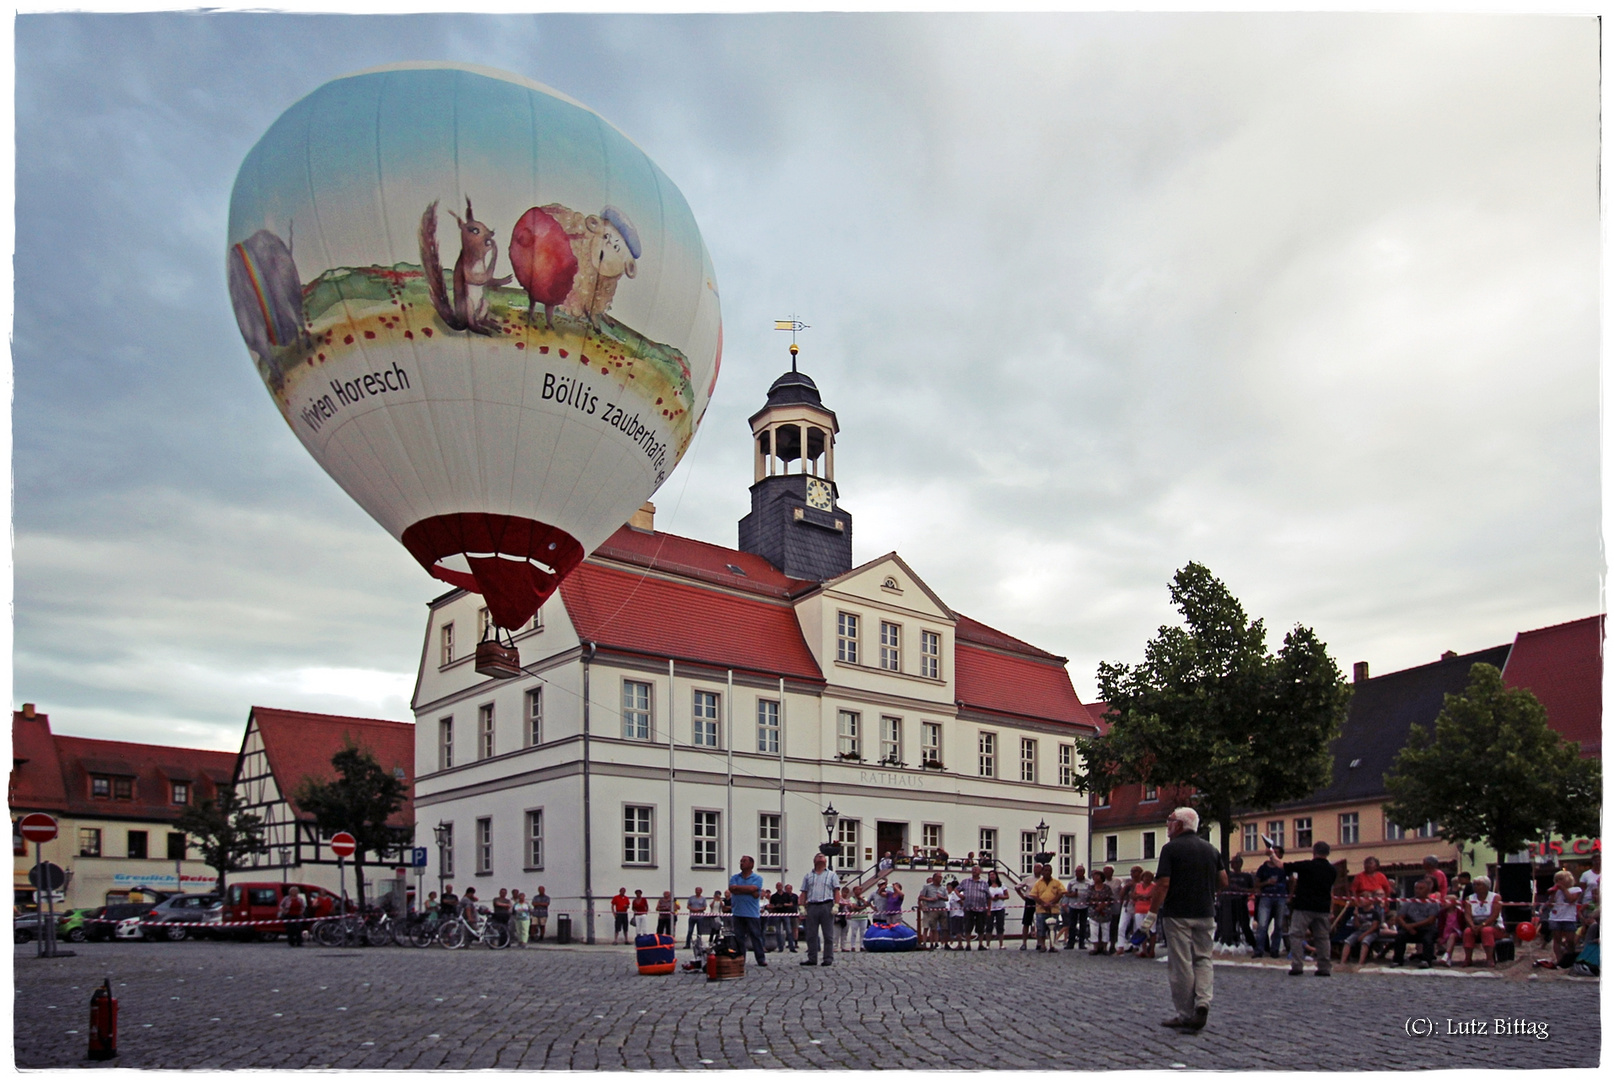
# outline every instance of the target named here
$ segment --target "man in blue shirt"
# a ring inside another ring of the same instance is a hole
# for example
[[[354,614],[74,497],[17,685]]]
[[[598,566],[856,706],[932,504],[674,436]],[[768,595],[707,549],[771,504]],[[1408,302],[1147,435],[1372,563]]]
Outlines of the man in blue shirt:
[[[740,871],[729,879],[729,888],[735,933],[742,955],[745,950],[748,937],[753,944],[757,965],[767,967],[760,909],[760,895],[764,885],[764,879],[754,872],[754,860],[749,856],[741,856]]]

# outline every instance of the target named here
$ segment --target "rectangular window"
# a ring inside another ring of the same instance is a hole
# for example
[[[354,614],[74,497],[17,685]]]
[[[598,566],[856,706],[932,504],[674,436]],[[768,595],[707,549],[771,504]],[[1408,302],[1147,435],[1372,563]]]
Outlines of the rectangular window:
[[[996,773],[996,734],[991,732],[980,732],[978,740],[978,775],[982,777],[994,777]]]
[[[942,846],[942,826],[938,824],[927,824],[922,825],[923,850],[927,856],[934,856]]]
[[[526,857],[527,861],[526,868],[533,870],[543,870],[543,810],[526,811],[526,836],[527,840]]]
[[[1258,851],[1260,843],[1257,824],[1247,823],[1242,826],[1242,847],[1244,851]]]
[[[921,722],[921,759],[923,763],[933,763],[940,765],[942,761],[941,750],[941,727],[940,723]]]
[[[1036,837],[1034,832],[1022,831],[1020,835],[1020,861],[1021,867],[1020,871],[1022,875],[1031,873],[1035,867]]]
[[[1075,751],[1074,744],[1059,744],[1058,748],[1059,762],[1059,784],[1063,787],[1072,787],[1075,782],[1075,765],[1074,761]]]
[[[441,827],[442,838],[440,842],[441,874],[445,877],[453,877],[455,872],[454,832],[452,823],[443,823]]]
[[[1145,831],[1142,835],[1142,859],[1151,859],[1156,857],[1156,832],[1152,831]]]
[[[1302,850],[1310,848],[1313,842],[1312,818],[1307,817],[1294,819],[1294,842],[1297,849]]]
[[[940,679],[939,659],[940,655],[940,634],[932,631],[921,631],[921,646],[920,673],[922,677],[933,679]]]
[[[543,723],[543,692],[541,687],[526,692],[526,733],[528,746],[538,746],[544,741]]]
[[[757,705],[757,749],[759,753],[777,755],[780,750],[780,702],[766,699],[759,699]]]
[[[130,830],[127,835],[127,845],[128,859],[146,859],[148,855],[149,834],[145,831],[138,831]]]
[[[1118,835],[1109,835],[1105,837],[1105,863],[1113,863],[1118,861]]]
[[[478,758],[483,759],[493,756],[495,747],[495,725],[494,706],[491,702],[478,707]]]
[[[189,805],[190,786],[188,782],[182,781],[171,781],[171,800],[174,805]]]
[[[623,865],[649,866],[653,864],[653,808],[646,806],[626,806],[624,810],[623,849]]]
[[[527,627],[531,631],[540,631],[544,629],[544,617],[542,607],[536,611]]]
[[[716,869],[719,865],[720,813],[713,811],[697,811],[693,814],[693,867],[699,869]]]
[[[93,798],[110,798],[111,792],[111,778],[106,776],[91,776],[91,794]]]
[[[893,765],[901,765],[902,722],[901,718],[889,716],[881,716],[881,761]]]
[[[493,841],[492,818],[485,817],[477,819],[476,823],[477,837],[476,874],[491,874],[493,867]]]
[[[441,630],[440,664],[444,666],[452,664],[455,660],[455,643],[454,624],[451,622],[444,625]]]
[[[1033,783],[1038,783],[1037,752],[1037,740],[1021,738],[1020,767],[1020,778],[1022,782]]]
[[[1267,826],[1267,834],[1273,846],[1288,849],[1285,839],[1285,823],[1281,821],[1268,821]]]
[[[1355,812],[1339,814],[1339,831],[1341,844],[1355,844],[1359,842],[1359,814]]]
[[[102,830],[98,828],[79,828],[79,855],[87,857],[100,857],[102,853]]]
[[[481,607],[478,613],[478,630],[479,640],[487,640],[492,623],[489,608]]]
[[[851,760],[861,760],[859,732],[860,715],[857,713],[841,709],[838,713],[838,732],[837,753],[840,758]]]
[[[777,869],[781,867],[782,839],[782,830],[780,814],[760,814],[759,819],[758,850],[758,867],[765,869]]]
[[[167,843],[167,859],[173,861],[181,861],[187,857],[188,846],[186,834],[178,832],[169,832],[166,837]]]
[[[1059,855],[1058,873],[1061,878],[1069,878],[1074,875],[1076,837],[1072,834],[1061,834],[1059,838]]]
[[[444,717],[439,720],[439,768],[444,769],[451,768],[454,764],[453,727],[453,717]]]
[[[837,659],[843,663],[858,664],[858,615],[842,612],[838,616],[838,630]]]
[[[649,740],[651,736],[651,687],[649,683],[624,680],[622,709],[623,739]]]
[[[837,839],[841,846],[841,852],[832,859],[833,868],[839,871],[857,871],[859,864],[860,822],[856,819],[841,818],[837,826]]]
[[[1107,791],[1095,793],[1093,797],[1093,806],[1100,808],[1108,808],[1111,804],[1111,793]]]
[[[692,718],[693,746],[716,749],[719,745],[719,695],[714,692],[696,690],[694,693]]]
[[[994,828],[980,828],[978,835],[978,853],[982,862],[990,864],[996,859],[998,830]]]
[[[881,622],[880,665],[883,670],[901,672],[900,645],[901,625],[889,622]]]
[[[1142,794],[1142,801],[1158,801],[1158,789],[1156,785],[1152,784],[1144,784]]]
[[[129,800],[133,798],[133,779],[128,777],[114,777],[113,782],[113,797],[118,800]]]

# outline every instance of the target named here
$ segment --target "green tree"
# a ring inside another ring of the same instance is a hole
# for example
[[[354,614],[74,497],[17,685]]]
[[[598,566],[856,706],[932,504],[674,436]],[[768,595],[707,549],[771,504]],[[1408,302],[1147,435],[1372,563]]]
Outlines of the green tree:
[[[403,804],[408,794],[406,784],[379,765],[374,756],[367,748],[345,740],[344,748],[336,753],[330,761],[339,778],[327,782],[306,776],[293,795],[300,808],[314,816],[317,825],[326,835],[345,830],[355,836],[356,848],[353,858],[357,886],[356,895],[360,905],[364,902],[363,870],[366,853],[374,853],[380,860],[409,838],[386,822]]]
[[[1329,782],[1332,768],[1330,745],[1346,715],[1351,690],[1313,630],[1298,625],[1286,635],[1277,656],[1268,653],[1262,620],[1249,621],[1241,604],[1205,566],[1192,562],[1174,574],[1169,594],[1186,625],[1161,627],[1138,665],[1101,663],[1098,672],[1099,693],[1108,703],[1109,731],[1103,736],[1078,741],[1085,768],[1077,786],[1103,794],[1118,785],[1141,782],[1191,787],[1203,818],[1220,824],[1222,855],[1228,855],[1234,808],[1264,808],[1308,795]]]
[[[187,835],[187,847],[198,849],[204,862],[217,872],[217,892],[224,894],[229,873],[244,868],[251,857],[268,851],[263,835],[264,823],[260,817],[245,810],[242,799],[233,787],[220,786],[216,800],[196,803],[186,809],[175,823]]]
[[[1600,820],[1600,762],[1580,756],[1578,744],[1568,742],[1549,727],[1545,709],[1529,690],[1504,687],[1498,668],[1482,662],[1471,667],[1468,686],[1461,695],[1447,694],[1432,735],[1421,725],[1411,726],[1407,742],[1385,778],[1391,799],[1384,810],[1391,821],[1408,827],[1434,821],[1443,839],[1458,845],[1485,842],[1502,857],[1519,851],[1531,842],[1548,840],[1555,831],[1564,836],[1596,835]]]

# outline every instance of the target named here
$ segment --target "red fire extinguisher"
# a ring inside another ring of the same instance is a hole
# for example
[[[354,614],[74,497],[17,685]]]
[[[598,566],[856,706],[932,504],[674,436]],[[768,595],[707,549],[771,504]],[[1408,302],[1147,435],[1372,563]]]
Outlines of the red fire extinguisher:
[[[117,1025],[118,1001],[112,995],[109,978],[102,987],[95,990],[91,997],[88,1045],[88,1057],[92,1060],[108,1060],[117,1056]]]

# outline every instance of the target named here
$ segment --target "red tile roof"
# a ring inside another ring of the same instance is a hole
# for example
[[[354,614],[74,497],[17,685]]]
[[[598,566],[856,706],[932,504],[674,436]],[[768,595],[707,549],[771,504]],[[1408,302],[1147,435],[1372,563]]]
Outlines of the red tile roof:
[[[1144,786],[1140,784],[1126,784],[1111,790],[1109,806],[1102,807],[1094,806],[1091,814],[1093,831],[1164,821],[1171,811],[1179,807],[1192,804],[1193,787],[1189,786],[1166,785],[1157,790],[1157,800],[1143,801]]]
[[[1034,648],[1030,653],[1010,653],[977,646],[958,639],[954,654],[956,695],[960,708],[1012,716],[1047,720],[1085,727],[1090,726],[1090,716],[1078,699],[1063,662]]]
[[[750,592],[779,597],[793,596],[817,587],[818,583],[789,578],[761,556],[662,532],[647,532],[624,526],[592,553],[591,558],[614,560]]]
[[[1582,756],[1601,757],[1601,724],[1602,647],[1604,635],[1604,615],[1596,616],[1518,634],[1503,671],[1504,685],[1531,690],[1547,710],[1549,725],[1567,740],[1580,743]]]
[[[414,775],[414,725],[392,721],[285,710],[254,706],[250,711],[250,719],[256,721],[275,782],[281,794],[299,815],[303,816],[291,794],[307,776],[326,781],[337,778],[330,759],[350,741],[370,750],[383,770],[403,769],[405,786],[412,794]],[[406,800],[401,809],[388,820],[392,826],[411,826],[414,819],[412,799]]]
[[[1103,735],[1108,733],[1110,725],[1105,715],[1109,708],[1109,702],[1089,702],[1084,705],[1097,729],[1099,735]]]
[[[144,820],[174,820],[186,807],[172,803],[172,782],[188,782],[190,803],[216,798],[218,785],[230,783],[237,755],[220,751],[54,735],[44,713],[31,720],[14,711],[13,728],[15,770],[12,777],[10,800],[13,809],[48,810],[89,817],[108,817]],[[91,775],[133,778],[133,799],[94,798],[91,794]]]
[[[793,608],[781,601],[741,596],[698,584],[669,581],[652,575],[585,562],[563,581],[560,590],[569,615],[581,638],[602,647],[821,683],[824,679],[803,636]],[[755,558],[716,548],[727,555]]]
[[[961,614],[957,614],[955,633],[957,639],[998,649],[1057,661],[1063,664],[1066,658],[1054,655]]]

